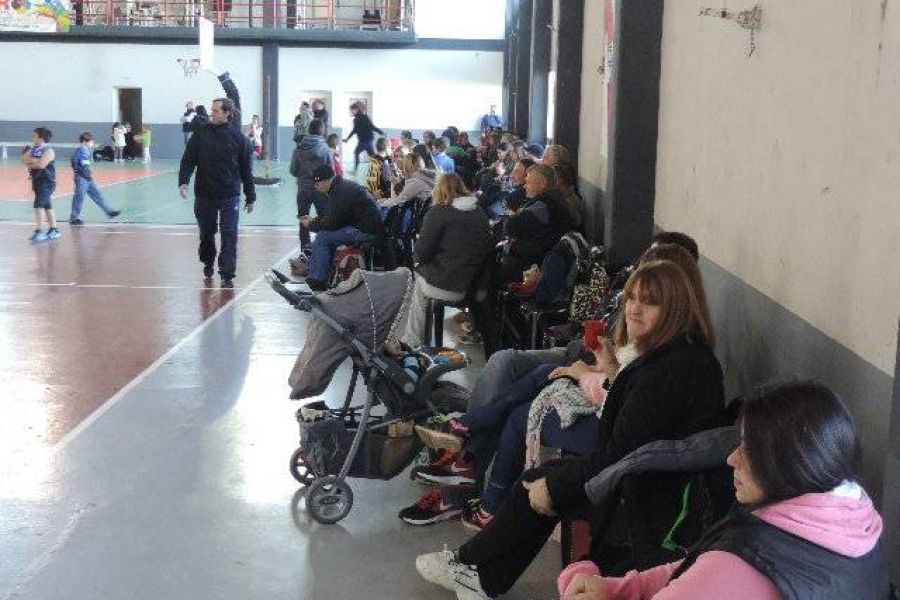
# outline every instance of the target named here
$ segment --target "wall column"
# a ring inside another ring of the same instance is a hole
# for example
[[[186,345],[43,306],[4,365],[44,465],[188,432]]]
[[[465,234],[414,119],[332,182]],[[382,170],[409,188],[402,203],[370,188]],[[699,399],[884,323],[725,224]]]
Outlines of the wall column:
[[[570,151],[573,165],[577,165],[580,128],[582,58],[582,48],[584,25],[584,0],[554,0],[554,6],[556,30],[552,33],[557,37],[555,63],[550,68],[556,73],[556,83],[554,92],[555,106],[553,122],[553,141],[567,147]]]
[[[530,101],[531,38],[532,18],[534,0],[520,0],[519,3],[516,23],[515,66],[516,75],[514,88],[514,120],[508,120],[507,129],[522,135],[527,133],[529,123]]]
[[[550,68],[551,43],[552,39],[553,5],[552,0],[538,0],[533,3],[530,55],[530,75],[529,86],[530,96],[529,115],[527,123],[527,140],[543,144],[546,143],[547,133],[548,85],[548,73]]]
[[[278,118],[279,113],[278,98],[279,83],[278,70],[279,45],[273,41],[263,45],[262,70],[262,95],[263,99],[262,118],[267,138],[271,160],[278,160],[279,135]]]

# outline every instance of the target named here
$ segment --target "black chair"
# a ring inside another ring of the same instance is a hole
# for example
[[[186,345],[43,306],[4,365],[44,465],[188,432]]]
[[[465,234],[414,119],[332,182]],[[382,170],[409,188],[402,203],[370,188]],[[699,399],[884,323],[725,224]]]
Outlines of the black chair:
[[[477,304],[484,302],[487,297],[491,283],[494,261],[494,254],[490,253],[473,279],[464,298],[458,301],[451,301],[429,298],[426,309],[426,320],[424,345],[429,346],[433,340],[434,346],[439,347],[443,346],[443,327],[445,308],[450,307],[459,309],[472,308]]]

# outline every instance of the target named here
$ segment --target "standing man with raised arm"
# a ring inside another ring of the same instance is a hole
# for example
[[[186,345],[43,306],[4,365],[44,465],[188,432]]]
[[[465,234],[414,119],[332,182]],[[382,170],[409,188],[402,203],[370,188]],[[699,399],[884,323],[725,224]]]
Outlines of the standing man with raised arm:
[[[189,141],[181,161],[179,176],[179,190],[182,198],[188,198],[188,184],[196,167],[197,173],[194,187],[195,199],[194,210],[200,233],[199,258],[204,266],[203,272],[206,279],[212,279],[216,257],[215,235],[221,228],[221,249],[218,255],[219,273],[223,287],[233,287],[236,267],[240,195],[242,183],[245,197],[245,211],[252,212],[256,198],[252,170],[253,147],[239,129],[239,115],[235,102],[228,98],[219,98],[212,102],[210,123],[196,130]]]

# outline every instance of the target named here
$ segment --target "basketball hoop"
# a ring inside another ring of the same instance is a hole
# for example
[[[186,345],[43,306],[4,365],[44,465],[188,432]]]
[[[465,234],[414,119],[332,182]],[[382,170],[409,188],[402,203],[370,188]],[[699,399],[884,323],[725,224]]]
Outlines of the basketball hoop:
[[[183,70],[184,77],[189,77],[197,75],[199,73],[201,62],[199,58],[187,57],[176,59]]]

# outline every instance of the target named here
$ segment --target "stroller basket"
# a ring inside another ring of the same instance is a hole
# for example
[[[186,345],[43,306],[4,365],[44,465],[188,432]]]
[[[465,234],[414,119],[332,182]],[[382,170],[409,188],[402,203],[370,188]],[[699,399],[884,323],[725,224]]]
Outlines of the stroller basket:
[[[396,476],[409,465],[422,448],[422,443],[409,425],[408,432],[388,427],[373,431],[371,422],[363,434],[361,444],[351,465],[348,475],[352,477],[387,480]],[[361,424],[347,424],[339,417],[330,416],[314,422],[300,422],[300,440],[308,464],[317,477],[338,474],[349,454],[354,436]],[[397,422],[397,426],[403,426],[405,422]]]

